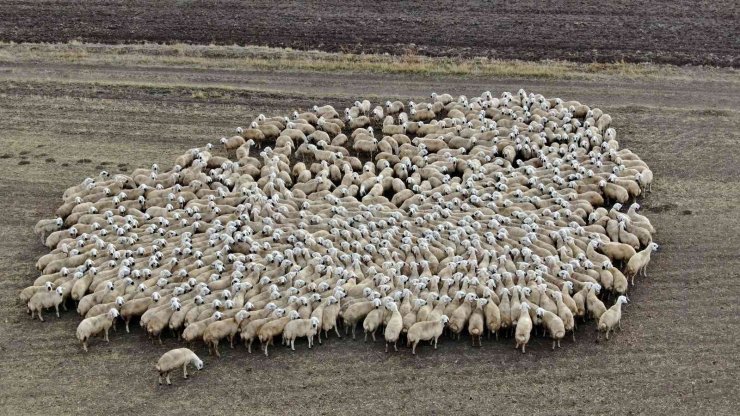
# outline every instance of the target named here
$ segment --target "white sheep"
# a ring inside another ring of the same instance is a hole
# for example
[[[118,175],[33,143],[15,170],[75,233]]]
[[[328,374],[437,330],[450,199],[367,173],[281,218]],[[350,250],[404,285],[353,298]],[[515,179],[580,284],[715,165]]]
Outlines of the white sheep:
[[[398,351],[397,346],[397,341],[403,328],[402,318],[397,305],[395,302],[391,302],[385,307],[392,312],[384,331],[385,343],[385,351],[388,352],[388,343],[392,342],[395,351]]]
[[[54,307],[56,311],[56,316],[60,318],[59,309],[59,305],[63,302],[64,298],[63,296],[64,292],[62,287],[58,287],[52,291],[44,290],[34,293],[29,300],[27,304],[28,310],[32,319],[37,312],[40,321],[44,321],[42,314],[43,309]]]
[[[621,331],[621,305],[628,303],[629,299],[625,296],[619,296],[613,306],[603,313],[599,319],[597,329],[600,333],[597,337],[597,343],[599,340],[601,332],[605,332],[605,336],[608,341],[609,335],[616,325]]]
[[[647,277],[646,269],[651,257],[651,253],[659,248],[658,244],[653,242],[649,246],[633,255],[627,264],[626,271],[626,276],[631,278],[631,282],[634,286],[634,278],[641,270],[643,276]]]
[[[296,338],[307,337],[308,341],[308,349],[312,348],[313,342],[313,338],[319,330],[319,319],[315,317],[308,319],[297,319],[289,321],[285,326],[283,333],[283,340],[290,345],[291,350],[295,351],[294,345]]]
[[[202,370],[204,363],[194,352],[187,348],[177,348],[169,351],[162,355],[156,364],[155,368],[158,373],[158,381],[159,385],[162,385],[163,376],[165,377],[167,384],[171,386],[170,376],[170,372],[175,369],[182,367],[183,371],[183,378],[188,379],[187,368],[188,364],[192,364],[197,370]]]
[[[522,348],[522,353],[525,353],[526,346],[529,341],[533,324],[528,311],[530,308],[530,304],[526,303],[521,303],[520,308],[521,312],[515,328],[515,340],[516,342],[515,349]]]
[[[95,316],[87,318],[80,322],[75,333],[82,346],[84,351],[88,352],[87,342],[92,336],[99,335],[101,332],[104,333],[104,340],[109,343],[108,333],[115,320],[119,315],[118,309],[112,308],[108,312]]]
[[[557,315],[542,308],[537,308],[536,312],[537,316],[541,318],[551,337],[553,339],[552,350],[554,350],[556,346],[560,349],[560,340],[565,336],[565,328],[563,320]]]
[[[438,321],[429,321],[417,322],[410,327],[407,334],[407,344],[412,346],[412,354],[415,354],[415,349],[419,342],[423,340],[433,341],[434,349],[436,349],[439,337],[442,335],[445,325],[449,322],[449,318],[445,315],[442,315]]]

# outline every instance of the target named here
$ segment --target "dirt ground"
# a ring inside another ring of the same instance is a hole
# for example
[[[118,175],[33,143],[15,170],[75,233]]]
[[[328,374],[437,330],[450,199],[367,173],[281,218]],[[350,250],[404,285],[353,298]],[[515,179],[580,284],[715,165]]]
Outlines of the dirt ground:
[[[503,59],[564,59],[585,62],[609,62],[616,61],[733,66],[739,65],[740,39],[737,34],[737,2],[727,0],[704,2],[685,0],[651,1],[601,1],[573,0],[546,2],[536,0],[483,2],[436,1],[432,2],[369,2],[354,0],[307,2],[211,0],[90,0],[81,7],[79,0],[7,0],[0,3],[0,40],[23,42],[56,42],[77,39],[89,42],[115,43],[136,41],[248,44],[348,52],[366,52],[400,54],[410,52],[435,56],[480,56]]]
[[[361,411],[371,414],[567,414],[701,414],[736,415],[737,403],[739,309],[740,195],[738,77],[718,79],[700,70],[694,79],[634,79],[607,76],[592,80],[497,79],[468,77],[416,77],[366,74],[146,69],[129,70],[90,66],[60,65],[23,66],[0,65],[0,382],[0,414],[194,414],[213,414],[242,411],[252,414],[332,414]],[[185,382],[177,375],[171,388],[157,387],[154,365],[160,354],[181,344],[169,337],[163,346],[150,344],[142,331],[112,333],[110,345],[96,340],[85,355],[73,335],[80,318],[71,310],[58,319],[48,314],[48,322],[30,321],[16,295],[36,277],[35,260],[46,251],[30,231],[37,219],[51,216],[64,189],[103,169],[124,172],[156,162],[166,165],[185,149],[211,141],[262,112],[275,115],[325,102],[343,106],[358,97],[420,99],[432,91],[471,95],[489,89],[496,94],[521,88],[601,107],[613,116],[621,143],[637,152],[655,171],[654,191],[641,204],[658,231],[655,237],[662,247],[649,266],[649,276],[632,289],[623,321],[624,330],[605,343],[596,344],[593,324],[578,329],[578,342],[564,341],[562,350],[551,352],[547,340],[535,339],[525,356],[513,350],[513,340],[485,341],[482,348],[471,348],[467,341],[442,340],[438,352],[424,346],[415,358],[405,349],[385,355],[382,344],[333,338],[309,352],[303,342],[295,353],[277,347],[269,359],[244,349],[226,350],[223,359],[210,358],[202,345],[196,348],[207,367]],[[208,99],[193,93],[207,87]]]

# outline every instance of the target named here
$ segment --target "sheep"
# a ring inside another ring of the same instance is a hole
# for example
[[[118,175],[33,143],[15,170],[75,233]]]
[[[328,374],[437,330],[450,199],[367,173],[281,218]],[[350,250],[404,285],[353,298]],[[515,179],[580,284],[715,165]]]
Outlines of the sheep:
[[[629,299],[625,296],[619,296],[614,305],[604,312],[599,319],[597,329],[598,331],[597,342],[599,341],[601,332],[605,332],[605,336],[608,341],[609,335],[616,325],[621,331],[621,305],[628,303]]]
[[[375,342],[375,332],[382,323],[383,318],[385,310],[378,307],[379,308],[374,309],[368,313],[363,321],[363,327],[365,334],[364,342],[367,342],[367,336],[369,332],[372,337],[373,342]]]
[[[343,318],[346,334],[362,321],[366,336],[382,329],[387,346],[417,323],[448,317],[451,333],[458,337],[466,329],[479,347],[484,329],[498,337],[498,329],[518,327],[523,353],[527,344],[525,304],[531,325],[539,325],[538,307],[557,315],[575,338],[575,316],[601,317],[604,308],[596,293],[623,295],[630,285],[620,266],[631,279],[644,268],[632,260],[645,258],[636,251],[651,244],[654,228],[633,203],[625,214],[616,202],[637,198],[649,189],[652,173],[634,153],[620,147],[607,115],[574,101],[551,100],[521,91],[496,98],[489,92],[469,98],[434,94],[430,103],[389,103],[388,112],[361,99],[345,111],[345,124],[331,105],[286,117],[258,116],[247,128],[225,138],[215,151],[211,144],[181,154],[172,170],[142,168],[128,175],[101,174],[65,191],[57,219],[40,221],[36,227],[52,250],[35,264],[44,274],[20,293],[23,302],[59,286],[62,307],[67,296],[79,301],[77,311],[90,317],[119,304],[125,323],[137,316],[149,335],[159,337],[166,326],[189,342],[200,336],[217,356],[219,340],[240,334],[250,352],[253,339],[259,335],[266,349],[292,318],[317,319],[317,329],[339,333],[337,317]],[[216,311],[223,315],[220,321],[209,321]]]
[[[388,343],[392,342],[394,347],[394,351],[398,351],[397,346],[397,342],[403,327],[402,317],[399,311],[397,304],[395,302],[391,302],[385,307],[392,312],[384,331],[385,345],[385,352],[388,353]]]
[[[282,333],[286,324],[291,320],[300,319],[298,311],[292,310],[288,316],[284,316],[268,322],[263,325],[258,332],[258,336],[260,341],[264,347],[265,356],[269,356],[268,348],[273,342],[274,337]]]
[[[659,247],[657,243],[651,243],[648,247],[638,252],[628,260],[626,271],[626,276],[631,279],[631,284],[634,285],[634,278],[641,270],[643,276],[647,277],[646,268],[650,260],[650,256],[653,251],[657,251]]]
[[[525,353],[526,346],[529,341],[533,324],[528,311],[531,306],[527,303],[521,303],[520,308],[521,312],[516,325],[515,332],[515,340],[516,342],[515,349],[522,348],[522,353]]]
[[[481,345],[482,347],[481,339],[485,326],[484,327],[485,322],[483,309],[488,302],[488,299],[477,299],[477,306],[472,312],[469,319],[468,324],[468,331],[471,337],[472,346],[476,346],[474,345],[477,338],[479,348]]]
[[[223,312],[215,311],[210,317],[194,322],[188,325],[183,332],[182,339],[189,345],[197,339],[202,339],[206,330],[208,326],[215,322],[220,321],[223,317]]]
[[[44,290],[34,293],[29,300],[27,304],[28,311],[33,319],[35,314],[37,313],[40,321],[44,321],[42,314],[43,309],[54,307],[56,311],[56,316],[60,318],[59,310],[59,306],[63,301],[63,297],[64,291],[62,287],[58,287],[52,291]]]
[[[77,326],[76,335],[82,345],[84,352],[88,352],[88,348],[87,343],[90,337],[103,333],[105,342],[109,342],[108,331],[114,323],[119,314],[118,310],[115,308],[111,308],[108,312],[99,315],[86,318]]]
[[[609,242],[607,243],[600,243],[599,248],[601,252],[608,256],[611,261],[619,261],[628,262],[631,257],[635,255],[635,249],[630,245],[618,242]]]
[[[249,318],[249,312],[245,310],[240,310],[234,317],[223,320],[216,320],[208,325],[203,333],[203,341],[208,345],[209,353],[213,352],[217,357],[221,357],[218,346],[220,340],[224,338],[228,337],[232,350],[234,347],[233,340],[242,321]]]
[[[417,322],[410,327],[407,334],[407,344],[412,346],[412,354],[415,355],[415,349],[419,342],[423,340],[433,341],[434,345],[434,349],[436,349],[439,337],[442,335],[444,328],[450,320],[446,315],[442,315],[438,321],[429,321]]]
[[[537,316],[541,318],[545,325],[551,338],[553,339],[552,350],[555,350],[556,344],[559,349],[560,347],[560,340],[565,336],[565,328],[563,320],[557,315],[542,308],[537,308],[536,312]]]
[[[52,282],[47,282],[43,285],[38,285],[30,286],[22,290],[19,296],[21,302],[27,304],[35,293],[42,291],[49,291],[49,292],[54,290],[54,286]]]
[[[371,301],[366,301],[350,305],[346,311],[342,315],[345,331],[345,336],[351,328],[352,334],[352,339],[355,340],[355,328],[360,319],[364,319],[371,311],[380,308],[382,302],[378,299],[374,299]]]
[[[129,333],[129,324],[131,319],[136,316],[140,316],[160,300],[160,296],[158,292],[153,292],[149,297],[129,300],[125,302],[120,308],[120,314],[125,323],[126,332]]]
[[[64,224],[63,218],[59,217],[52,219],[46,219],[38,221],[34,227],[34,234],[40,237],[42,245],[44,244],[49,234],[60,230]]]
[[[308,319],[297,319],[289,321],[285,326],[283,333],[284,341],[290,345],[291,350],[295,351],[294,343],[296,338],[303,337],[307,337],[308,341],[308,349],[312,348],[313,338],[319,330],[319,319],[315,317]]]
[[[171,385],[170,374],[171,371],[182,366],[184,379],[188,379],[187,368],[188,364],[192,364],[199,371],[203,369],[204,363],[194,352],[187,348],[177,348],[169,351],[163,354],[158,361],[154,369],[158,372],[158,384],[162,385],[163,376],[166,379],[167,385]]]
[[[588,286],[589,290],[586,297],[586,305],[589,312],[592,318],[598,322],[601,316],[606,310],[606,308],[602,301],[595,295],[599,292],[601,288],[598,284]]]
[[[564,299],[563,293],[559,292],[553,292],[553,296],[556,301],[557,307],[557,314],[563,322],[564,326],[564,331],[572,333],[573,341],[576,342],[575,335],[575,324],[574,315],[570,308],[565,304]]]

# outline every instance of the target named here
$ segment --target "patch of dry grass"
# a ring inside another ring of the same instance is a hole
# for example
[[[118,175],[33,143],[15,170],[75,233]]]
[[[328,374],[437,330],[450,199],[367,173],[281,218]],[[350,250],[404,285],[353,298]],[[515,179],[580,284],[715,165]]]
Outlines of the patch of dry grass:
[[[142,44],[108,45],[71,42],[54,44],[0,43],[0,63],[70,63],[88,65],[100,65],[216,69],[248,69],[278,71],[282,70],[324,72],[358,72],[427,75],[465,75],[524,78],[577,79],[598,77],[604,75],[626,77],[690,77],[694,68],[685,68],[668,65],[636,64],[622,62],[582,64],[563,61],[549,61],[531,62],[512,60],[494,60],[486,58],[442,58],[422,56],[410,51],[399,56],[367,54],[332,53],[317,51],[305,51],[255,46],[230,46],[171,44]],[[738,80],[737,70],[729,69],[716,69],[703,76],[709,75]]]

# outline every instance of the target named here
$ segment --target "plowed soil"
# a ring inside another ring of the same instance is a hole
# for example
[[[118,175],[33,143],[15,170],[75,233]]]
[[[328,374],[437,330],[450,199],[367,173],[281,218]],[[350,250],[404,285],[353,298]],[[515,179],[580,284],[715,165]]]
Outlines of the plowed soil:
[[[413,53],[436,56],[480,56],[505,59],[562,59],[586,62],[611,62],[615,61],[737,66],[740,53],[737,4],[731,0],[700,2],[686,0],[666,1],[597,1],[574,0],[547,2],[537,0],[493,2],[436,1],[432,2],[370,2],[353,0],[309,2],[209,0],[167,0],[154,2],[147,0],[7,0],[0,3],[0,40],[22,42],[62,42],[72,40],[108,43],[138,42],[142,41],[262,45],[344,52]]]
[[[0,66],[0,379],[0,415],[45,414],[301,414],[483,414],[572,415],[612,414],[737,415],[740,239],[740,159],[736,150],[740,139],[737,80],[718,80],[700,71],[695,80],[631,79],[604,76],[597,80],[545,80],[283,72],[167,70],[41,65],[35,67]],[[359,97],[420,99],[433,90],[472,95],[489,89],[496,94],[521,88],[596,105],[612,115],[622,144],[636,151],[655,171],[654,190],[641,204],[657,229],[656,241],[662,245],[644,277],[629,292],[632,303],[626,307],[622,330],[607,342],[596,344],[593,323],[579,327],[577,343],[566,339],[561,350],[550,351],[548,340],[536,338],[524,354],[514,351],[512,339],[484,340],[482,348],[472,348],[467,340],[443,340],[436,352],[425,344],[414,358],[408,349],[385,355],[382,344],[333,338],[310,351],[302,342],[296,352],[276,347],[270,357],[223,348],[223,359],[210,358],[202,344],[194,347],[207,367],[186,380],[175,374],[173,387],[157,387],[154,363],[163,352],[182,345],[168,336],[163,346],[152,344],[141,330],[112,333],[109,345],[96,338],[89,353],[83,353],[73,334],[80,318],[71,310],[58,319],[47,312],[47,322],[31,321],[16,296],[38,276],[34,261],[47,251],[31,233],[36,220],[52,216],[63,190],[104,169],[123,173],[158,162],[165,166],[186,149],[212,141],[260,113],[279,114],[325,102],[343,106]],[[92,13],[96,6],[74,13]],[[458,14],[449,8],[438,13]]]

